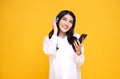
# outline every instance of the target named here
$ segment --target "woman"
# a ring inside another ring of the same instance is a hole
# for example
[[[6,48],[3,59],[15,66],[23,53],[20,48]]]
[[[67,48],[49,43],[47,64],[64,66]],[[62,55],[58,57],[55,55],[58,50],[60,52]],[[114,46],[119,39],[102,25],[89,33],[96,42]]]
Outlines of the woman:
[[[75,34],[74,31],[75,24],[76,20],[75,15],[74,16],[73,12],[66,10],[64,10],[60,12],[54,20],[53,18],[53,28],[52,30],[47,37],[45,37],[43,44],[43,49],[45,53],[49,56],[49,62],[50,66],[49,75],[49,79],[81,79],[80,67],[83,64],[84,60],[84,54],[83,41],[80,45],[80,42],[78,40],[74,40],[71,38],[79,38],[80,36],[79,34]],[[73,44],[75,48],[75,51],[72,46]]]

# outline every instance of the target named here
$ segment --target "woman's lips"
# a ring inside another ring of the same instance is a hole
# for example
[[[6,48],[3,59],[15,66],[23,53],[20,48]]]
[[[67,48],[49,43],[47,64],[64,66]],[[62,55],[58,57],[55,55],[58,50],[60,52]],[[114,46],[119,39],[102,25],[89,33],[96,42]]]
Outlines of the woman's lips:
[[[64,29],[68,29],[68,27],[64,25],[62,26]]]

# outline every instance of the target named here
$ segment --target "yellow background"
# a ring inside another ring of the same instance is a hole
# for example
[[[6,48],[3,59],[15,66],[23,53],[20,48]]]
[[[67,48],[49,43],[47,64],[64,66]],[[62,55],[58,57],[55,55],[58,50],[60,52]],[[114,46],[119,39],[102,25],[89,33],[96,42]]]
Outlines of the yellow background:
[[[75,32],[80,33],[87,33],[88,35],[84,43],[85,49],[85,62],[81,68],[82,68],[82,79],[120,79],[120,34],[120,1],[118,0],[0,0],[0,79],[48,79],[48,68],[49,70],[48,58],[44,53],[42,49],[42,44],[44,37],[48,34],[52,27],[52,20],[61,10],[66,9],[73,11],[75,13],[77,20],[75,31]]]

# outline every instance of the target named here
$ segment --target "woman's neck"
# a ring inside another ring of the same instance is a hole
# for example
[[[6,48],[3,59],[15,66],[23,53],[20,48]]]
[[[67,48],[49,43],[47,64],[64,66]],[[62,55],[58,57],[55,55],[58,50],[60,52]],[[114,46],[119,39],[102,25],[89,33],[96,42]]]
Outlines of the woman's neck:
[[[59,35],[62,39],[63,38],[66,36],[66,33],[60,32]]]

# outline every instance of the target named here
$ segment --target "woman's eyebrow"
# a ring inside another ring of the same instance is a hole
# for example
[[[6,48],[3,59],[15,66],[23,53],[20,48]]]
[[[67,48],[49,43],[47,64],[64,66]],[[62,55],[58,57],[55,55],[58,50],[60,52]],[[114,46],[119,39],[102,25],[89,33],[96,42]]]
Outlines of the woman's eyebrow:
[[[68,19],[68,18],[64,16],[63,18]]]
[[[63,18],[68,19],[68,18],[64,16]],[[70,18],[70,20],[71,20],[71,19]]]

